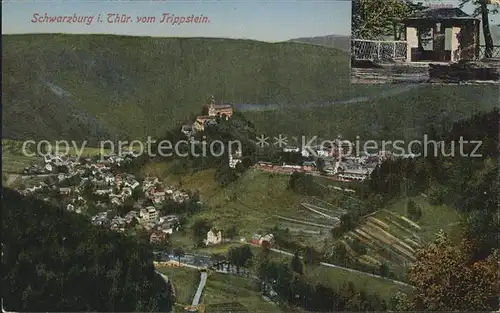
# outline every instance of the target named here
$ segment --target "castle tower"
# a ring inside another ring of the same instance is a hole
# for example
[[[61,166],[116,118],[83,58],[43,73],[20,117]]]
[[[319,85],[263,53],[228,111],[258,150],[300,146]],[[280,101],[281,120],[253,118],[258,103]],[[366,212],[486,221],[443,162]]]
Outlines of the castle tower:
[[[215,98],[212,94],[211,101],[211,102],[208,109],[208,115],[211,116],[216,116],[217,114],[216,115],[215,102]]]

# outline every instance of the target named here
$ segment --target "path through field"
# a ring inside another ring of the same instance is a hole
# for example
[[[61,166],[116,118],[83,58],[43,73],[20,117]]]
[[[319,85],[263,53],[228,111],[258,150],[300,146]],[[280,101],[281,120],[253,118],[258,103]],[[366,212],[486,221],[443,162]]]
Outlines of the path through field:
[[[9,174],[7,179],[5,183],[5,187],[6,185],[7,187],[11,185],[21,177],[20,175],[14,174]]]

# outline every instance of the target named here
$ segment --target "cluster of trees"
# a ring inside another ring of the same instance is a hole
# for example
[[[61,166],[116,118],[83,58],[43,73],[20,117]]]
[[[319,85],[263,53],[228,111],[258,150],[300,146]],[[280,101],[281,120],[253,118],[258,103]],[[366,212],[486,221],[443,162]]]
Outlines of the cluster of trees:
[[[285,152],[280,149],[276,147],[270,146],[272,147],[260,147],[256,152],[260,161],[270,162],[274,164],[278,164],[280,165],[284,163],[289,164],[298,165],[302,165],[303,162],[313,160],[311,157],[305,157],[299,152]]]
[[[162,214],[166,215],[173,214],[184,214],[188,215],[200,212],[203,206],[201,200],[200,194],[198,190],[194,191],[188,191],[189,198],[181,203],[175,201],[170,198],[164,201],[160,210]]]
[[[500,254],[498,249],[486,258],[481,260],[475,260],[474,253],[475,248],[473,243],[466,239],[458,245],[454,245],[449,237],[443,233],[439,233],[434,243],[418,252],[416,262],[409,274],[410,281],[417,288],[409,299],[401,301],[400,305],[406,306],[406,310],[421,311],[498,311],[500,302],[500,271],[499,266],[500,260]]]
[[[267,232],[273,234],[275,238],[274,244],[277,248],[288,251],[297,251],[303,254],[306,262],[313,264],[315,264],[322,260],[323,256],[321,252],[315,249],[314,247],[297,242],[292,235],[288,228],[282,228],[275,226]]]
[[[238,274],[241,268],[251,268],[253,259],[253,254],[249,245],[242,245],[244,246],[234,247],[230,248],[227,255],[227,259],[229,263],[235,266]]]
[[[490,14],[497,14],[498,12],[499,5],[487,0],[460,0],[460,6],[461,8],[469,4],[474,5],[475,9],[472,15],[475,17],[481,16],[483,34],[485,42],[485,57],[490,59],[493,55],[494,44],[490,28]]]
[[[395,40],[401,40],[400,36],[402,29],[398,23],[401,20],[407,17],[415,11],[423,9],[422,4],[413,4],[412,2],[403,0],[373,0],[354,0],[352,3],[352,22],[353,38],[366,39],[380,39],[386,36],[393,36]]]
[[[422,217],[423,211],[421,206],[412,199],[408,199],[407,204],[407,216],[412,219],[412,220],[417,221]]]
[[[255,162],[255,146],[253,142],[256,136],[254,127],[252,123],[244,118],[240,113],[234,112],[233,116],[227,120],[221,117],[217,117],[216,124],[206,126],[204,131],[198,132],[191,138],[201,144],[179,145],[179,154],[188,154],[185,156],[181,156],[174,153],[170,156],[163,156],[158,158],[167,159],[173,162],[169,170],[174,174],[190,174],[194,172],[206,169],[216,169],[214,180],[223,187],[234,181],[249,167]],[[173,144],[178,142],[187,140],[186,136],[180,131],[181,125],[168,131],[163,140],[167,140]],[[229,167],[229,153],[235,153],[238,151],[230,151],[237,149],[239,144],[241,145],[241,150],[243,157],[241,163],[237,164],[236,168]],[[218,144],[210,145],[214,142],[223,142],[223,147]],[[157,148],[153,146],[153,151]]]
[[[289,180],[289,188],[295,192],[303,195],[312,196],[322,196],[322,191],[314,180],[314,177],[303,172],[293,172]]]
[[[344,195],[341,199],[340,206],[348,212],[340,217],[340,225],[332,229],[331,232],[333,238],[340,238],[344,234],[349,231],[353,230],[357,227],[361,220],[363,216],[367,215],[376,211],[383,205],[383,201],[380,199],[380,195],[375,193],[370,194],[365,193],[361,195],[365,198],[362,200],[348,195]],[[364,189],[363,185],[361,189]]]
[[[195,241],[198,246],[202,246],[204,245],[203,240],[206,239],[208,230],[209,231],[213,228],[213,224],[209,221],[205,219],[199,218],[192,223],[191,228],[192,234]]]
[[[289,264],[272,261],[269,257],[269,247],[263,246],[261,250],[255,259],[255,268],[260,279],[269,282],[282,300],[291,305],[301,307],[309,311],[321,312],[342,311],[383,311],[388,309],[388,305],[386,301],[376,294],[356,289],[353,283],[347,284],[339,288],[333,288],[320,283],[316,284],[309,281],[306,276],[306,269],[303,262],[300,258],[299,253],[296,253]]]
[[[154,272],[152,250],[148,243],[133,237],[129,237],[92,225],[81,216],[68,212],[62,208],[52,206],[40,200],[23,197],[13,190],[2,188],[3,217],[2,222],[2,266],[4,270],[2,277],[2,293],[4,308],[10,311],[143,311],[170,311],[172,302],[165,281]]]

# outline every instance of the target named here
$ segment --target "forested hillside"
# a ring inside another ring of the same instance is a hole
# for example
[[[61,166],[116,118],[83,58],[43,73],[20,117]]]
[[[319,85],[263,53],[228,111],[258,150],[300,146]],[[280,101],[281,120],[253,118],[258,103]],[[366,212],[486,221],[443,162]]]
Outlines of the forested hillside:
[[[245,40],[186,38],[160,38],[99,35],[85,35],[38,34],[34,35],[2,35],[3,47],[2,73],[4,78],[2,95],[3,107],[3,136],[11,139],[40,138],[60,139],[69,137],[78,140],[118,135],[124,137],[157,136],[200,111],[213,94],[219,100],[226,100],[236,103],[263,103],[298,104],[327,101],[341,98],[352,91],[348,78],[349,65],[348,54],[335,49],[287,42],[275,44]]]
[[[368,197],[388,200],[397,197],[410,197],[423,194],[431,204],[452,206],[457,210],[462,218],[460,222],[461,233],[453,235],[441,233],[434,243],[417,252],[417,260],[409,275],[410,282],[417,287],[415,291],[405,304],[407,310],[441,310],[498,310],[500,289],[500,272],[498,265],[500,258],[500,246],[498,241],[500,228],[500,215],[498,209],[498,127],[499,111],[495,110],[488,113],[478,114],[469,119],[462,120],[454,124],[451,131],[444,133],[431,129],[432,140],[443,142],[437,154],[431,153],[426,157],[415,159],[399,159],[383,163],[372,175],[366,186],[370,192]],[[433,213],[413,202],[413,212],[408,211],[409,215]],[[475,143],[463,144],[460,149],[460,138],[466,141],[482,142],[480,146]],[[476,286],[473,290],[468,286]]]
[[[3,211],[2,226],[2,266],[3,270],[2,281],[3,305],[7,311],[42,311],[91,312],[169,311],[171,303],[165,282],[155,273],[153,265],[153,255],[149,245],[129,237],[93,226],[82,217],[61,208],[54,207],[41,201],[23,197],[13,190],[2,188],[2,207]]]

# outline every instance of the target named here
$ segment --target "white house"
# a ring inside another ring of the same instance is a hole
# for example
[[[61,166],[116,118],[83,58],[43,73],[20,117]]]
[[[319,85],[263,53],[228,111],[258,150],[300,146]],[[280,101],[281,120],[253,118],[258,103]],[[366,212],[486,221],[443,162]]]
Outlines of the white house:
[[[156,220],[158,217],[158,213],[154,207],[150,206],[143,209],[141,209],[139,214],[141,219],[142,219],[148,222],[152,222]]]
[[[222,234],[220,230],[211,229],[207,234],[207,239],[206,237],[205,243],[207,246],[213,244],[218,244],[222,242]]]

